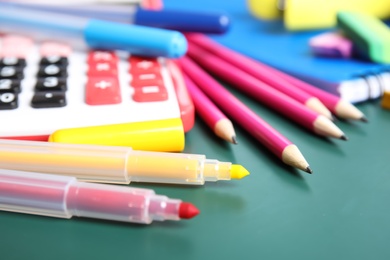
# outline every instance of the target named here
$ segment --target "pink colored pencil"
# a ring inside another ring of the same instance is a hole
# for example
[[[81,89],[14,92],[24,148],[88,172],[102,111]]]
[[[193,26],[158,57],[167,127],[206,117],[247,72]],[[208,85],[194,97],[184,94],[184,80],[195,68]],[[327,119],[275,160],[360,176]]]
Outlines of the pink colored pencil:
[[[244,128],[259,141],[285,163],[289,165],[310,173],[311,173],[311,169],[303,156],[297,147],[290,141],[278,132],[235,97],[194,62],[190,58],[184,57],[179,60],[180,65],[183,70],[211,100],[229,116]]]
[[[234,128],[232,123],[226,116],[199,88],[185,73],[184,76],[184,80],[189,93],[192,98],[195,107],[195,111],[214,132],[218,136],[225,140],[230,142],[234,144],[237,144],[236,136]]]
[[[247,73],[235,67],[217,56],[198,47],[190,43],[187,54],[201,66],[219,77],[235,86],[252,97],[283,115],[317,134],[328,137],[332,137],[346,140],[344,133],[329,119],[309,109],[294,99],[275,89]]]
[[[236,66],[255,77],[265,79],[264,75],[267,74],[275,78],[279,78],[284,85],[288,81],[291,89],[295,90],[299,89],[319,99],[328,110],[340,118],[366,121],[364,114],[351,104],[330,93],[327,92],[278,70],[245,56],[226,47],[201,34],[187,34],[187,39],[198,46],[214,54],[235,66]],[[305,99],[299,98],[300,102],[304,102]],[[298,99],[298,95],[293,97]],[[268,84],[272,84],[270,80]]]
[[[220,58],[253,76],[254,77],[263,82],[296,100],[312,110],[332,120],[333,118],[331,113],[318,98],[294,86],[293,84],[281,77],[277,77],[272,73],[269,72],[261,66],[257,66],[247,62],[246,57],[237,53],[231,53],[232,51],[226,48],[222,48],[210,39],[201,34],[189,34],[185,36],[192,44],[212,53]]]

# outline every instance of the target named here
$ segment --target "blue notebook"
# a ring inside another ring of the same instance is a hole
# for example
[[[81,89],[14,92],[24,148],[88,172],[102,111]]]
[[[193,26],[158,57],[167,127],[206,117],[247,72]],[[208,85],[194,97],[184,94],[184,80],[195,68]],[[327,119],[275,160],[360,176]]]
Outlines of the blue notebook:
[[[337,95],[353,103],[379,97],[385,89],[390,89],[390,66],[377,64],[361,60],[334,59],[314,56],[311,52],[308,44],[309,38],[326,31],[289,32],[284,27],[282,21],[261,21],[251,16],[247,10],[246,1],[240,0],[223,1],[219,0],[200,0],[194,1],[164,0],[165,7],[174,8],[187,8],[191,10],[225,10],[232,19],[232,27],[226,34],[219,36],[209,36],[218,42],[232,49],[283,71]]]

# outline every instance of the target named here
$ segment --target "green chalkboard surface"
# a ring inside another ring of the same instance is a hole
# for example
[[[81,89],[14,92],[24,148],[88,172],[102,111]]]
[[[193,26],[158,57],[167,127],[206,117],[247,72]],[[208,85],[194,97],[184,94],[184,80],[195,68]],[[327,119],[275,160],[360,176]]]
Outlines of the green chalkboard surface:
[[[322,138],[313,134],[263,106],[252,99],[225,85],[233,93],[258,114],[298,146],[314,171],[312,175],[297,170],[285,165],[239,126],[235,125],[239,145],[234,145],[219,139],[197,116],[195,126],[186,136],[185,152],[203,154],[210,158],[241,164],[252,173],[242,180],[222,181],[215,183],[207,183],[203,186],[187,186],[133,183],[129,186],[154,189],[157,193],[191,202],[199,208],[202,213],[193,219],[176,222],[155,222],[150,225],[141,225],[80,218],[73,218],[68,220],[6,212],[0,212],[0,259],[8,260],[19,259],[59,260],[66,259],[131,259],[135,260],[148,259],[161,260],[184,259],[189,260],[212,259],[297,259],[301,260],[358,259],[390,260],[390,166],[390,111],[382,109],[379,100],[356,105],[369,119],[368,123],[337,120],[336,124],[349,136],[349,141]]]

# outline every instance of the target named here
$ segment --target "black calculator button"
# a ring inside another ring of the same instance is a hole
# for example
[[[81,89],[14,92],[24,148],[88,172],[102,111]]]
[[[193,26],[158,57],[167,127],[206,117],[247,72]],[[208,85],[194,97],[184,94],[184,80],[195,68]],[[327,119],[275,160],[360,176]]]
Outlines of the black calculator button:
[[[10,66],[21,67],[25,67],[26,65],[26,61],[25,59],[21,59],[16,57],[5,57],[1,59],[0,60],[0,67]]]
[[[31,106],[34,108],[47,108],[62,107],[66,106],[66,99],[65,92],[59,92],[54,91],[52,92],[36,92],[33,97],[31,102]]]
[[[0,110],[7,110],[14,109],[18,107],[18,99],[17,94],[9,92],[5,92],[7,93],[0,93]]]
[[[60,66],[65,67],[68,65],[68,59],[64,57],[55,55],[51,55],[53,56],[48,56],[41,59],[40,64],[40,66],[44,65],[48,65],[52,64]]]
[[[53,64],[49,64],[51,65],[47,65],[41,66],[38,72],[38,77],[66,77],[67,75],[67,71],[66,67],[60,66]]]
[[[14,66],[6,66],[0,68],[0,79],[22,79],[23,77],[23,68],[21,68]]]
[[[21,89],[20,87],[21,83],[21,81],[17,79],[0,79],[0,93],[11,92],[16,93],[20,93]]]
[[[47,77],[43,78],[38,78],[37,81],[35,88],[36,91],[66,91],[67,89],[67,84],[66,78],[50,77]]]

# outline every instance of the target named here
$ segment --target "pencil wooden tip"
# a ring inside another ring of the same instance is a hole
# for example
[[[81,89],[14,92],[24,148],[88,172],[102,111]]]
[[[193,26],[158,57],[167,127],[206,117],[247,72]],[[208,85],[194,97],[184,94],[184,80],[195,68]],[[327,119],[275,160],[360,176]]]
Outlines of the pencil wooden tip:
[[[313,173],[312,169],[308,166],[305,170],[305,172],[308,172],[306,173],[312,174]]]
[[[233,144],[238,144],[238,142],[236,136],[232,136],[231,139]]]
[[[287,164],[294,167],[306,172],[311,172],[309,165],[299,150],[295,145],[291,144],[287,146],[286,146],[282,153],[282,161]]]
[[[340,139],[346,141],[348,140],[348,137],[346,135],[342,135],[341,137],[340,135]]]

